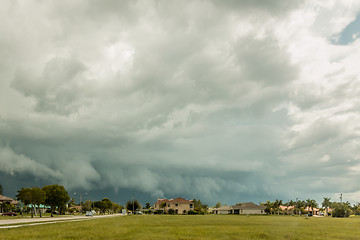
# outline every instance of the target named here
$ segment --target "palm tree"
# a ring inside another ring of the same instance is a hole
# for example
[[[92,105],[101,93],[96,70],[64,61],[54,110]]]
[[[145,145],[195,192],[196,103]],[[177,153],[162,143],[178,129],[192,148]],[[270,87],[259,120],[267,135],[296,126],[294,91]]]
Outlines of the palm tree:
[[[301,213],[301,209],[305,204],[305,202],[300,200],[299,199],[296,203],[296,207],[299,214],[299,217]]]
[[[314,208],[317,208],[318,206],[318,205],[315,199],[311,199],[313,200],[310,200],[310,206],[312,210],[312,214],[314,214]]]
[[[280,200],[276,199],[274,203],[274,207],[277,211],[279,216],[280,205],[281,207],[282,204],[282,200]]]
[[[265,211],[269,213],[270,215],[272,213],[273,203],[269,201],[266,201],[268,202],[261,204],[267,207],[266,208]]]
[[[166,201],[163,202],[158,206],[163,209],[163,213],[165,213],[165,209],[167,204]]]
[[[310,210],[311,204],[311,199],[306,199],[305,204],[305,206],[307,207],[308,215]]]
[[[331,205],[332,204],[330,200],[331,200],[331,198],[327,198],[325,197],[322,203],[322,207],[325,208],[326,215],[328,215],[328,211]]]

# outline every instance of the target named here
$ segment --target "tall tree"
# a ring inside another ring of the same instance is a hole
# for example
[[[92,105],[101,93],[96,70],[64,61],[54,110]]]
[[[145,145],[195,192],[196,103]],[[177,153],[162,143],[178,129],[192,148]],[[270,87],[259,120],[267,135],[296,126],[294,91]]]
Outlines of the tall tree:
[[[280,208],[281,204],[282,206],[282,200],[280,200],[276,199],[273,205],[276,210],[277,210],[279,216]]]
[[[0,185],[0,195],[3,195],[3,188],[1,184]]]
[[[32,204],[32,202],[31,189],[29,188],[20,188],[22,189],[18,190],[18,194],[16,196],[18,200],[22,202],[26,205],[28,205]],[[33,219],[33,206],[31,209],[31,216]]]
[[[42,217],[42,213],[40,205],[44,204],[45,203],[46,195],[45,191],[37,187],[36,188],[32,188],[31,191],[32,197],[32,201],[34,205],[35,206],[40,209],[39,214],[40,212],[40,217]]]
[[[208,205],[202,203],[200,199],[199,200],[195,199],[192,200],[192,201],[194,205],[194,211],[201,214],[205,214],[206,213],[208,209]]]
[[[328,198],[324,197],[324,199],[322,203],[322,207],[325,208],[326,215],[328,215],[328,211],[332,203],[330,200],[332,199],[330,198]]]
[[[215,208],[220,208],[221,207],[221,203],[219,202],[217,202],[215,206]]]
[[[300,200],[299,199],[296,203],[296,208],[299,215],[301,214],[301,211],[302,207],[306,206],[305,205],[305,202]]]
[[[84,203],[83,201],[82,208],[84,211],[90,211],[92,208],[92,204],[93,204],[91,200],[86,200]]]
[[[261,204],[264,206],[266,206],[265,212],[269,213],[267,214],[272,214],[273,208],[273,203],[269,201],[266,201],[268,202]]]
[[[131,200],[127,201],[126,205],[126,209],[133,212],[133,214],[135,213],[136,209],[140,209],[141,208],[141,204],[137,201],[139,200],[134,200],[130,201]]]
[[[318,204],[315,199],[311,199],[310,202],[310,206],[312,210],[312,214],[314,214],[314,208],[317,208],[318,206]]]
[[[44,204],[45,200],[46,194],[43,190],[37,187],[32,187],[34,188],[23,188],[20,190],[19,190],[17,195],[16,196],[18,200],[22,201],[25,205],[30,205],[31,203],[31,217],[33,217],[33,215],[34,209],[39,208],[41,204]],[[40,217],[42,217],[41,210],[40,211]]]
[[[51,217],[53,217],[53,212],[56,208],[57,207],[59,211],[60,215],[64,206],[70,199],[70,198],[67,191],[65,190],[64,186],[63,186],[55,184],[53,185],[47,185],[42,188],[42,190],[44,190],[46,194],[45,204],[49,205],[51,209]]]

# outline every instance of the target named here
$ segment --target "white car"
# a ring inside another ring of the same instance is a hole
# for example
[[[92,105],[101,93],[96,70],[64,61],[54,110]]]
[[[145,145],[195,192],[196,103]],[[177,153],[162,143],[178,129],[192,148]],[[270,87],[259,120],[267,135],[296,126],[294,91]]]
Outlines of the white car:
[[[89,211],[87,211],[85,215],[88,216],[93,216],[94,215],[93,212]]]

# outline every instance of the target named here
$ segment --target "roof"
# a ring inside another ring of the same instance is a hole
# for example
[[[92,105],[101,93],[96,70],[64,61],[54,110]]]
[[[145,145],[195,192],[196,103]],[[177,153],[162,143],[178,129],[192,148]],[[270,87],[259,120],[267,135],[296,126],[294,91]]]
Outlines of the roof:
[[[218,208],[214,208],[213,210],[222,211],[226,210],[230,210],[232,208],[229,206],[222,206]]]
[[[172,200],[171,202],[176,203],[191,203],[193,202],[179,197],[177,198]]]
[[[237,209],[250,210],[263,210],[267,208],[265,206],[257,205],[251,202],[246,202],[248,203],[237,204],[232,206],[233,209]]]
[[[159,204],[163,202],[176,203],[191,203],[193,202],[179,197],[175,199],[157,199],[156,205],[157,204]]]
[[[10,202],[15,200],[13,199],[12,198],[1,195],[0,196],[0,201],[4,202],[6,201],[10,201]]]
[[[292,210],[296,207],[292,206],[284,206],[282,205],[278,207],[280,208],[280,209],[284,211],[285,210]]]
[[[304,208],[304,210],[309,211],[319,211],[319,209],[314,207],[315,208],[311,208],[307,206],[308,207]]]

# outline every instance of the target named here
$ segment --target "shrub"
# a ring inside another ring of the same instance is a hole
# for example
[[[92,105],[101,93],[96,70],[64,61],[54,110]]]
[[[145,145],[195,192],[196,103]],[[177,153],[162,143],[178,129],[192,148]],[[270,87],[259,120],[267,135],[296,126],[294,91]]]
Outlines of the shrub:
[[[337,218],[349,217],[351,211],[347,204],[343,203],[333,203],[333,206],[331,206],[335,209],[332,212],[332,217],[339,217]]]
[[[175,214],[175,210],[173,209],[168,209],[168,214],[174,215]]]

